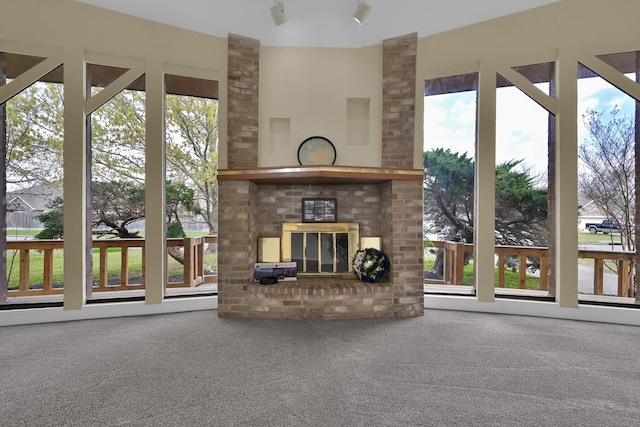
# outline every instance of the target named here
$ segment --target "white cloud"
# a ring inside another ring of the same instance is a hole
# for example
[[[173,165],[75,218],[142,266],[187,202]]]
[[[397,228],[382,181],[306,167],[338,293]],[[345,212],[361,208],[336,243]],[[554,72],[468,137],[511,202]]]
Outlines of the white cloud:
[[[440,95],[425,98],[424,149],[427,150],[440,147],[449,148],[453,151],[461,154],[466,152],[469,157],[474,157],[475,149],[475,98],[467,94],[456,94],[454,95]]]
[[[522,160],[527,165],[533,167],[540,173],[547,172],[547,140],[548,112],[515,87],[508,87],[497,90],[496,111],[496,163],[501,163],[512,159]]]

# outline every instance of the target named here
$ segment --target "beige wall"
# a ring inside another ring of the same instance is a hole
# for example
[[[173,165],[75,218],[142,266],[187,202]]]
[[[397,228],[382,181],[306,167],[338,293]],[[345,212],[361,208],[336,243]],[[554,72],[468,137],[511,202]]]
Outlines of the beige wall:
[[[354,166],[381,166],[381,99],[382,51],[380,46],[348,49],[315,48],[289,48],[261,47],[260,102],[260,166],[291,166],[299,164],[296,155],[299,144],[308,137],[320,135],[329,139],[335,145],[337,153],[336,164]],[[369,124],[366,144],[360,139],[353,140],[348,137],[347,106],[348,98],[369,99]],[[274,118],[288,120],[291,134],[274,137],[271,127]]]

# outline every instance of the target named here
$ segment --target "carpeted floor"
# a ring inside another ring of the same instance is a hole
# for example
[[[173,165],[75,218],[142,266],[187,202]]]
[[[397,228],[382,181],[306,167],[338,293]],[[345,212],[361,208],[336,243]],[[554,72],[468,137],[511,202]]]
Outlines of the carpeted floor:
[[[3,369],[0,378],[0,426],[453,426],[640,426],[640,327],[489,314],[428,310],[423,318],[320,321],[218,319],[216,311],[8,327],[0,328],[0,354]]]

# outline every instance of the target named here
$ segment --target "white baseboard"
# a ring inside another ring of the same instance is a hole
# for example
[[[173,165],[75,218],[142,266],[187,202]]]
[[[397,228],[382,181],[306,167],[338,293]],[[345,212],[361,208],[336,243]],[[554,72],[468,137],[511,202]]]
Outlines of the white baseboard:
[[[502,314],[520,315],[553,318],[573,320],[588,321],[640,326],[640,309],[619,307],[588,305],[580,305],[576,308],[561,307],[555,302],[538,301],[496,298],[495,302],[478,302],[475,297],[469,296],[425,295],[424,300],[425,309],[436,309],[466,311]]]
[[[130,301],[89,304],[78,310],[66,310],[61,307],[33,308],[23,309],[12,309],[0,311],[0,326],[57,322],[79,320],[159,314],[217,309],[218,297],[214,296],[206,296],[166,299],[160,304],[147,304],[143,301]]]
[[[424,309],[452,310],[543,317],[573,320],[588,321],[640,326],[640,309],[618,307],[587,305],[581,305],[577,308],[566,308],[552,302],[496,298],[495,302],[479,302],[473,296],[424,295]],[[161,304],[147,304],[143,301],[118,302],[89,304],[78,310],[67,310],[59,307],[0,310],[0,326],[4,326],[105,318],[147,315],[217,309],[218,298],[214,295],[171,299],[164,300]]]

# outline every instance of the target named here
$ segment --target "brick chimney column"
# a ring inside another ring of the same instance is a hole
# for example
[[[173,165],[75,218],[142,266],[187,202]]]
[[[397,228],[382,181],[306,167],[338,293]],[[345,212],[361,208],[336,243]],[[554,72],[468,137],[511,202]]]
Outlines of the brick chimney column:
[[[393,180],[382,187],[383,211],[383,248],[392,260],[393,308],[394,316],[418,316],[424,313],[423,257],[422,230],[423,213],[421,181],[407,181]],[[416,84],[417,44],[417,33],[405,35],[383,41],[382,150],[381,166],[385,168],[412,169],[414,160]]]
[[[257,216],[256,184],[249,181],[219,181],[218,221],[219,225],[219,246],[224,249],[219,251],[218,266],[219,285],[218,298],[218,317],[249,317],[248,295],[246,288],[252,277],[253,265],[257,257]],[[260,41],[233,34],[228,35],[228,169],[258,168],[259,82]]]

